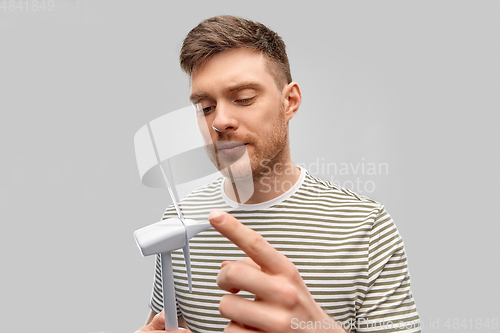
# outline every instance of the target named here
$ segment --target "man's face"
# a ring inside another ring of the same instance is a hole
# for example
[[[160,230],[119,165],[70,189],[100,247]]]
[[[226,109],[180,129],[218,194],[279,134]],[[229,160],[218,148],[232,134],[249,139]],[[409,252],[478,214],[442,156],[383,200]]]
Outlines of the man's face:
[[[192,75],[191,90],[191,100],[197,109],[198,125],[207,142],[213,142],[214,146],[207,149],[208,156],[217,168],[227,177],[237,179],[262,176],[268,170],[261,165],[271,166],[278,162],[283,163],[281,154],[288,145],[288,133],[284,100],[270,71],[265,57],[262,53],[245,49],[233,49],[216,54],[211,58]],[[231,176],[227,169],[229,165]],[[245,153],[249,153],[247,159]],[[251,170],[248,166],[250,162]]]

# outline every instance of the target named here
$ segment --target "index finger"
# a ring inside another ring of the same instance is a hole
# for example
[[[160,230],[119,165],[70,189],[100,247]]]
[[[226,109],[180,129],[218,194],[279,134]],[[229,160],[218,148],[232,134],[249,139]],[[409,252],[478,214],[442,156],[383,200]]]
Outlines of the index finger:
[[[284,255],[280,253],[259,234],[253,230],[244,225],[231,215],[220,210],[212,210],[209,215],[209,220],[212,226],[219,232],[246,253],[257,264],[265,271],[277,274],[282,273],[290,268],[291,262]]]

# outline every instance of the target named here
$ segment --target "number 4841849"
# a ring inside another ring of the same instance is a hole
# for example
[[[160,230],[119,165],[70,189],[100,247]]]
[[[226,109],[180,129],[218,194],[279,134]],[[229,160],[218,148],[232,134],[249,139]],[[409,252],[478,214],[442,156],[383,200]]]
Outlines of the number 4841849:
[[[488,318],[484,319],[480,318],[475,319],[469,318],[464,319],[454,318],[448,318],[444,324],[444,326],[448,329],[496,329],[500,326],[497,318],[490,319]]]
[[[5,11],[53,11],[55,6],[54,0],[4,0],[0,2],[0,10]]]

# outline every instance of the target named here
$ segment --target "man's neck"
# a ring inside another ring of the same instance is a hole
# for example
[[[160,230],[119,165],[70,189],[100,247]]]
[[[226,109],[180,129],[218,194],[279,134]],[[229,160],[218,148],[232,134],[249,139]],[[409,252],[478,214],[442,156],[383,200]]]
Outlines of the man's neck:
[[[300,178],[300,170],[291,160],[287,163],[285,163],[268,168],[269,172],[264,174],[260,174],[258,177],[254,176],[253,181],[253,195],[245,202],[240,202],[239,198],[234,195],[233,183],[227,179],[224,181],[224,190],[229,199],[239,203],[250,204],[255,204],[269,201],[285,193],[293,187]]]

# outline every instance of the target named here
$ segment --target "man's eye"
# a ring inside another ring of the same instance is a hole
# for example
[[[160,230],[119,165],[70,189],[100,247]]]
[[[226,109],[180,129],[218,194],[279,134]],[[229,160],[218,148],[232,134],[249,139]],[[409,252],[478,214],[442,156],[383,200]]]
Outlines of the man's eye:
[[[214,106],[202,107],[199,103],[196,108],[196,111],[201,115],[206,115],[212,111],[216,107]]]
[[[237,103],[242,104],[249,104],[253,102],[255,98],[256,97],[250,97],[252,98],[240,99],[236,100]]]

